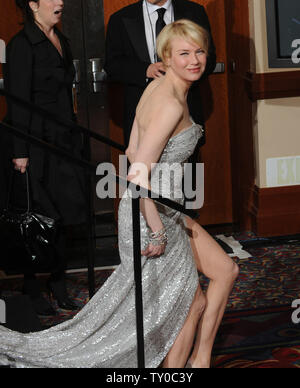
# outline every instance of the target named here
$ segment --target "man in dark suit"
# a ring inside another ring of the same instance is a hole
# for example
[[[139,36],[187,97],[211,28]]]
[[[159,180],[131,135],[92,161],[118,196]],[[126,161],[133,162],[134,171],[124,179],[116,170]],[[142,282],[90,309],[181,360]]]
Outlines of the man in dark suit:
[[[126,147],[128,145],[137,105],[148,83],[153,79],[163,76],[163,65],[156,56],[156,37],[165,25],[179,19],[189,19],[211,32],[208,18],[203,6],[187,0],[142,0],[120,10],[111,16],[108,26],[106,42],[106,58],[105,69],[110,80],[121,83],[125,85],[124,124],[124,135]],[[188,101],[191,114],[195,122],[204,125],[201,106],[199,85],[195,84],[191,89]],[[209,54],[205,77],[214,71],[216,64],[216,56],[214,43],[211,38]]]

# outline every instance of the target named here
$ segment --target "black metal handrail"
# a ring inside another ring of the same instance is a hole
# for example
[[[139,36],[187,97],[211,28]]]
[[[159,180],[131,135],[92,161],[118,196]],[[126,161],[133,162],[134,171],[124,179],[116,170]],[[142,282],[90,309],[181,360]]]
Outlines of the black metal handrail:
[[[26,133],[21,130],[14,127],[8,123],[0,122],[0,127],[16,136],[32,144],[40,147],[55,154],[68,161],[74,163],[78,166],[93,172],[98,168],[97,164],[77,157],[71,153],[63,149],[57,147],[52,144],[46,142],[32,135]],[[198,217],[197,211],[191,209],[187,209],[182,205],[150,190],[135,184],[125,179],[118,175],[113,174],[109,174],[105,177],[108,177],[112,180],[116,180],[118,184],[128,187],[130,186],[136,190],[136,192],[140,193],[139,198],[153,198],[153,200],[173,209],[182,213],[194,219]]]
[[[67,128],[80,132],[87,135],[92,138],[105,144],[111,147],[119,150],[125,152],[126,148],[125,146],[118,143],[106,137],[84,127],[71,120],[66,119],[51,112],[34,104],[14,95],[10,93],[4,89],[0,89],[0,95],[20,106],[24,107],[28,110],[57,123]]]
[[[197,218],[197,211],[186,209],[180,204],[155,193],[149,190],[134,184],[126,179],[114,174],[109,174],[111,179],[115,179],[118,183],[127,187],[135,187],[136,191],[141,194],[136,198],[132,198],[132,211],[133,233],[133,246],[134,266],[135,288],[137,340],[137,359],[139,368],[145,368],[144,332],[143,319],[143,299],[142,276],[141,253],[140,217],[140,198],[144,198],[149,197],[162,204],[180,212],[192,218]],[[25,140],[29,143],[45,149],[50,152],[91,172],[96,170],[97,165],[89,161],[76,157],[71,153],[46,142],[6,123],[0,122],[0,128],[20,138]],[[98,139],[96,140],[103,141]]]

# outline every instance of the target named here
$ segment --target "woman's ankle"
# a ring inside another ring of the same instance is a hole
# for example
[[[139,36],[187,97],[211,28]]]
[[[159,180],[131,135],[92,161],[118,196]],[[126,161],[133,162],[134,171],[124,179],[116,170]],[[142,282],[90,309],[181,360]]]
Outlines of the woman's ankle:
[[[188,362],[191,366],[193,368],[209,369],[211,366],[211,358],[207,358],[199,357],[192,355],[191,356],[188,361]]]

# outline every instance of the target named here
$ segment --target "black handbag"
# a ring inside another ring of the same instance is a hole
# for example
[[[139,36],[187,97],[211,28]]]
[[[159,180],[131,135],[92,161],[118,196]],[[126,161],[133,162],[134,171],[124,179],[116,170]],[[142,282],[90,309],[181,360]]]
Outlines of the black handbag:
[[[12,174],[6,209],[3,210],[0,216],[0,249],[1,253],[0,260],[0,268],[7,271],[23,270],[29,267],[41,272],[52,271],[58,266],[59,258],[55,243],[57,226],[54,220],[45,216],[36,213],[31,210],[29,179],[27,170],[26,173],[27,210],[13,208],[10,203],[11,199],[12,185],[15,173]]]

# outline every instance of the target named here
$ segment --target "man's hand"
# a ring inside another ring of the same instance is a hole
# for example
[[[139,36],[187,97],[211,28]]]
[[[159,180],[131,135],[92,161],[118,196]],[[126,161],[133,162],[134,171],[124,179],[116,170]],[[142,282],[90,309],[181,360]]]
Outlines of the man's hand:
[[[165,68],[163,63],[162,62],[159,62],[152,64],[148,67],[147,72],[147,78],[155,79],[157,78],[161,78],[165,73]]]
[[[13,162],[15,170],[19,171],[23,174],[25,173],[27,168],[29,164],[29,159],[27,158],[21,158],[19,159],[13,159]]]

